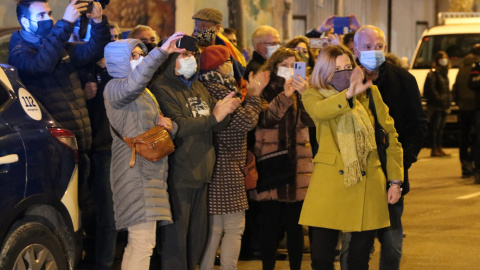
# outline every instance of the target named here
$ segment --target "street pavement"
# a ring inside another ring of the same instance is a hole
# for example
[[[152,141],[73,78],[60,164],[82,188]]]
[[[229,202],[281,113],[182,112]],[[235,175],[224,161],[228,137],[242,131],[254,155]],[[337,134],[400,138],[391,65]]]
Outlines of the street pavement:
[[[421,152],[418,160],[409,171],[410,175],[411,191],[405,198],[405,208],[402,220],[405,234],[401,269],[408,270],[476,270],[480,270],[480,185],[475,185],[473,177],[469,178],[461,178],[461,171],[457,148],[446,149],[446,151],[452,153],[452,157],[430,157],[430,149],[424,148]],[[261,261],[239,261],[238,270],[261,270]],[[380,245],[376,240],[375,249],[370,262],[370,269],[377,270],[378,266]],[[289,270],[288,260],[277,262],[275,270]],[[310,254],[305,253],[302,269],[310,269]],[[335,269],[340,269],[339,263],[335,263]]]

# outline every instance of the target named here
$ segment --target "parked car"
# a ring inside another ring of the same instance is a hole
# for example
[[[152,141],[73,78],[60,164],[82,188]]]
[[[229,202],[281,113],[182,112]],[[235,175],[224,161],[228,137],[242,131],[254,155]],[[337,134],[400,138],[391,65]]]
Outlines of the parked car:
[[[411,62],[410,72],[416,79],[423,98],[423,89],[426,77],[431,68],[436,51],[443,50],[448,54],[451,65],[448,75],[450,84],[450,91],[455,81],[459,68],[463,63],[463,58],[470,53],[473,45],[480,42],[480,13],[464,12],[448,12],[439,14],[440,25],[432,27],[424,31],[419,41]],[[444,144],[448,146],[457,146],[460,130],[458,119],[458,106],[452,102],[451,111],[446,120],[446,126],[444,132]],[[426,101],[424,98],[423,103],[425,108]]]
[[[80,224],[77,194],[78,190],[77,167],[78,156],[76,140],[72,132],[60,127],[44,108],[29,92],[21,82],[15,68],[4,64],[0,64],[0,244],[0,269],[73,269],[76,260],[77,242]]]

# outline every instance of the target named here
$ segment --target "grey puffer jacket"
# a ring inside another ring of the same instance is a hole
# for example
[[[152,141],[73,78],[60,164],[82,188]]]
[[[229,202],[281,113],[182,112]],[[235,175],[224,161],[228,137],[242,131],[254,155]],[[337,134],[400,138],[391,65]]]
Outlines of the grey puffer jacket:
[[[140,40],[126,39],[108,44],[105,49],[105,59],[108,72],[114,78],[106,85],[104,93],[106,111],[111,125],[124,137],[136,137],[155,126],[161,112],[155,97],[145,87],[157,69],[169,54],[159,49],[152,50],[132,72],[130,64],[131,51],[136,46],[140,46],[146,53],[146,48]],[[150,221],[160,221],[159,224],[164,225],[172,222],[171,214],[166,182],[168,170],[167,157],[155,162],[148,161],[137,154],[135,166],[130,169],[129,164],[131,150],[126,143],[112,132],[112,156],[110,172],[111,185],[113,193],[116,227],[119,231],[133,225]],[[178,126],[173,122],[174,128],[172,134],[176,133]]]

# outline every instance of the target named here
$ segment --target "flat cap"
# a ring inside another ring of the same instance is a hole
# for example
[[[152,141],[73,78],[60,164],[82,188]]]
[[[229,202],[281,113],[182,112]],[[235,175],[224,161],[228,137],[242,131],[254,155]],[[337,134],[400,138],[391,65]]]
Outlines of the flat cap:
[[[216,24],[221,24],[223,17],[222,13],[218,9],[212,8],[206,8],[198,10],[193,16],[192,19],[212,22]]]

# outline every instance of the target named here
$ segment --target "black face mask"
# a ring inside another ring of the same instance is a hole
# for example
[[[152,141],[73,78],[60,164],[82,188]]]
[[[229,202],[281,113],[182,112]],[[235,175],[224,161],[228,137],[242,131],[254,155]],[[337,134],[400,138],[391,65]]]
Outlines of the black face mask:
[[[147,47],[148,51],[149,52],[156,48],[157,46],[157,44],[155,43],[145,43],[143,44]]]
[[[51,20],[46,20],[42,21],[37,21],[37,27],[36,31],[31,31],[35,34],[42,37],[46,37],[51,31],[53,28],[53,21]],[[31,20],[28,21],[32,22]]]
[[[350,86],[350,80],[353,70],[342,70],[340,71],[336,71],[333,76],[329,83],[331,85],[338,91],[340,92],[346,89]]]

